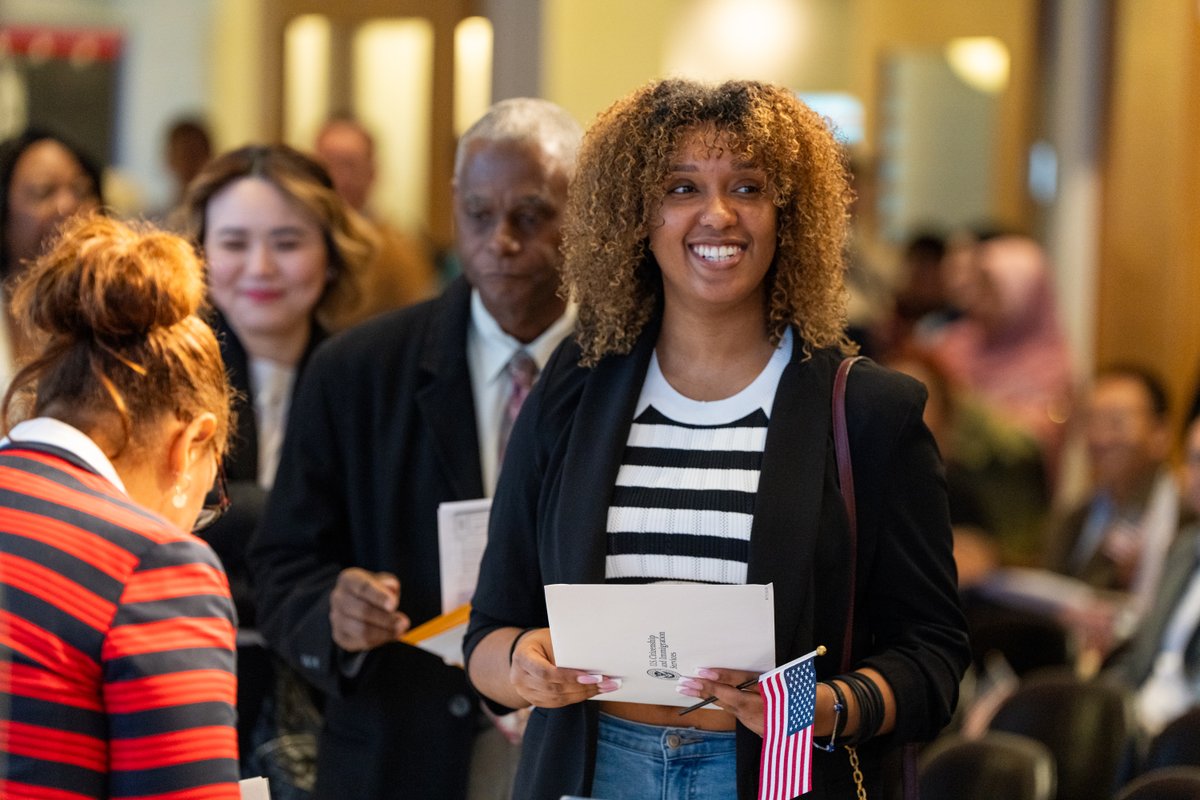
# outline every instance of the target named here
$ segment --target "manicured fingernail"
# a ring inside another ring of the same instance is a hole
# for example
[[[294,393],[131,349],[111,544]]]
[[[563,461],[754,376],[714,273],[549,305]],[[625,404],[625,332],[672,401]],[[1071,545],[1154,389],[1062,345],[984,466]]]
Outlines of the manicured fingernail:
[[[682,682],[675,687],[675,691],[680,694],[685,696],[697,698],[702,696],[699,690],[682,684]]]
[[[604,680],[604,676],[596,674],[585,674],[577,677],[577,683],[585,685],[599,684]]]
[[[702,668],[696,671],[696,676],[709,680],[715,680],[719,678],[719,673],[712,669]]]
[[[701,682],[692,678],[684,677],[678,678],[678,686],[699,690],[702,686]]]
[[[609,678],[599,683],[598,688],[602,693],[615,691],[621,688],[622,682],[620,678]]]

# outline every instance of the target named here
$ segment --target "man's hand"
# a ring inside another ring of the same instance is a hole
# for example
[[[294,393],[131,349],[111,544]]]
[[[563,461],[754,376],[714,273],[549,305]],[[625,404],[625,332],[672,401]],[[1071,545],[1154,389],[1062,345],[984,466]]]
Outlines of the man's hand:
[[[330,598],[330,619],[334,642],[345,651],[354,652],[368,650],[399,639],[410,628],[410,621],[406,615],[397,611],[400,594],[400,583],[397,577],[385,572],[373,573],[360,568],[347,568],[340,573]]]

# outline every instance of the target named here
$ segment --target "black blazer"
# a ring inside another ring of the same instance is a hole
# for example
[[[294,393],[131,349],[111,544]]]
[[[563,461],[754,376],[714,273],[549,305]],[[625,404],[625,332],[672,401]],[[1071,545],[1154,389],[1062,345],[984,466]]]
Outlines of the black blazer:
[[[246,550],[264,510],[267,494],[257,483],[259,462],[257,428],[252,391],[249,377],[248,354],[222,314],[214,310],[212,321],[230,383],[237,394],[232,406],[236,417],[236,427],[232,434],[231,448],[223,461],[231,504],[229,512],[200,535],[219,556],[228,576],[241,628],[255,628],[256,620],[251,579],[246,562]],[[314,324],[305,350],[297,367],[297,384],[315,348],[329,336],[319,325]]]
[[[895,743],[932,737],[946,724],[956,703],[958,684],[969,660],[965,621],[959,609],[942,467],[933,440],[921,420],[925,392],[917,382],[864,361],[852,369],[847,400],[857,496],[859,536],[854,664],[878,668],[895,690],[898,708],[896,731],[859,749],[872,797],[879,791],[881,753]],[[560,347],[531,394],[514,429],[493,506],[490,530],[466,644],[468,655],[483,637],[500,626],[546,626],[543,584],[604,582],[607,508],[657,332],[649,329],[630,355],[608,357],[592,370],[577,367],[579,349],[572,342]],[[837,485],[831,421],[832,380],[839,356],[824,350],[805,360],[799,345],[778,386],[769,424],[752,531],[747,581],[775,584],[777,661],[782,663],[825,644],[830,652],[816,663],[821,678],[839,673],[847,600],[848,524]],[[597,705],[590,702],[554,709],[533,709],[525,736],[515,798],[553,800],[564,794],[588,795],[594,767]],[[814,750],[814,798],[840,798],[854,795],[847,755],[841,750],[831,756]],[[738,726],[738,797],[756,797],[761,737]]]
[[[330,593],[341,570],[351,566],[397,574],[401,582],[400,608],[417,625],[441,613],[436,511],[440,502],[481,497],[483,492],[473,401],[466,354],[470,289],[461,279],[436,300],[375,318],[331,339],[315,353],[295,394],[277,479],[249,555],[256,582],[260,628],[273,648],[325,694],[325,724],[319,744],[316,798],[451,798],[464,797],[470,748],[477,722],[477,704],[461,669],[448,667],[437,657],[398,642],[372,650],[352,678],[346,673],[351,659],[333,643],[329,618]]]

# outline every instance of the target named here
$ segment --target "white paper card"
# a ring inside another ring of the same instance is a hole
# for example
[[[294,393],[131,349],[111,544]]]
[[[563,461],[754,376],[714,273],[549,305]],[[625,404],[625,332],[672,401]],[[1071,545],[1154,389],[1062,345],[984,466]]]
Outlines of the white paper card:
[[[686,707],[696,701],[674,691],[679,676],[694,676],[697,668],[725,668],[762,672],[775,667],[773,586],[659,583],[639,585],[601,584],[558,584],[544,587],[556,665],[622,679],[621,688],[593,699],[659,704]]]
[[[255,777],[241,780],[239,784],[241,800],[271,800],[269,790],[268,779],[264,777]]]
[[[402,642],[413,645],[439,656],[450,666],[460,667],[464,666],[463,648],[462,646],[469,620],[470,606],[466,603],[449,614],[441,615],[406,632],[401,638]]]
[[[467,627],[467,622],[450,628],[446,631],[423,640],[418,644],[420,648],[441,657],[447,665],[455,667],[464,667],[463,643]]]
[[[486,545],[488,524],[491,502],[488,497],[475,500],[444,502],[438,506],[438,526],[442,611],[443,615],[471,601],[478,578],[481,559]]]

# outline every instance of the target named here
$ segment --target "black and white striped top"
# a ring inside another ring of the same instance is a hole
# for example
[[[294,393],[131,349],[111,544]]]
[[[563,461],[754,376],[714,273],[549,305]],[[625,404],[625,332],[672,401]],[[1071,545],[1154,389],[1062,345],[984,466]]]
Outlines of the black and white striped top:
[[[640,583],[658,581],[684,581],[732,584],[745,583],[754,508],[770,412],[779,379],[792,354],[790,330],[761,374],[737,395],[715,402],[693,401],[674,390],[662,375],[656,357],[652,359],[638,404],[608,513],[607,582]]]

